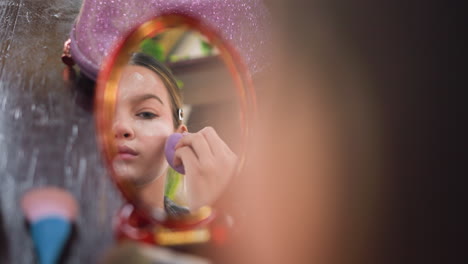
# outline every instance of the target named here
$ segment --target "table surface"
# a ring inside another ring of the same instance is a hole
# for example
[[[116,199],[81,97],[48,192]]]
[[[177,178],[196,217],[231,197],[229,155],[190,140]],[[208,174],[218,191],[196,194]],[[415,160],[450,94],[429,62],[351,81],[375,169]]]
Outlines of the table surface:
[[[113,244],[112,218],[122,203],[122,198],[107,174],[96,141],[93,113],[91,108],[93,101],[93,90],[82,88],[74,82],[64,81],[62,75],[65,67],[60,58],[64,41],[68,38],[68,34],[81,6],[81,1],[65,0],[0,0],[0,210],[0,263],[36,263],[35,254],[24,217],[20,209],[19,202],[24,192],[32,188],[47,185],[59,186],[68,190],[77,198],[81,211],[76,223],[74,232],[62,259],[62,263],[96,263],[105,250]]]

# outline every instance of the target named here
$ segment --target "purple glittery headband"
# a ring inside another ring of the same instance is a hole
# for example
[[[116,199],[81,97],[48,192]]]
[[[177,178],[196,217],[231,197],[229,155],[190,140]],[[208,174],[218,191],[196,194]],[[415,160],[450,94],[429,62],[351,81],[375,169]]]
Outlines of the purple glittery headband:
[[[116,42],[137,26],[154,17],[161,14],[174,12],[191,16],[199,19],[213,28],[238,51],[252,74],[259,72],[266,66],[266,48],[269,36],[267,31],[269,16],[268,12],[260,0],[177,0],[142,0],[138,1],[122,0],[84,0],[83,4],[70,36],[71,41],[70,46],[71,55],[80,68],[82,72],[92,79],[96,79],[101,63],[110,52]]]

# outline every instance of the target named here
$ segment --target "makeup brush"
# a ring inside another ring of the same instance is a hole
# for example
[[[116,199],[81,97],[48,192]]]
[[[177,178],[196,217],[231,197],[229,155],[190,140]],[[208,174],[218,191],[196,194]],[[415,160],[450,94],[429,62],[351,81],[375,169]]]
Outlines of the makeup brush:
[[[179,166],[174,166],[175,147],[176,145],[183,136],[183,134],[179,133],[175,133],[171,135],[170,135],[167,140],[165,146],[165,152],[166,158],[169,164],[173,169],[181,174],[185,174],[185,170],[183,164],[177,165]]]
[[[66,242],[71,232],[71,224],[76,218],[78,211],[78,207],[76,201],[68,191],[54,187],[43,187],[41,188],[33,189],[24,194],[21,203],[21,207],[30,224],[30,232],[41,264],[52,264],[57,263]]]

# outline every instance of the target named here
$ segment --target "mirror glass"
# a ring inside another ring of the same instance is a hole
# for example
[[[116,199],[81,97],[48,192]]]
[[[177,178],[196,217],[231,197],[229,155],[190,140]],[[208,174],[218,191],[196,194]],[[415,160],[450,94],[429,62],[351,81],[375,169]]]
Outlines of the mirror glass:
[[[115,50],[104,65],[99,75],[96,105],[96,115],[99,137],[107,164],[115,181],[126,198],[157,220],[162,220],[168,217],[183,217],[211,205],[216,201],[244,163],[244,148],[249,130],[249,121],[254,110],[254,95],[248,72],[235,51],[213,31],[191,18],[177,15],[156,18],[143,24],[129,35]]]

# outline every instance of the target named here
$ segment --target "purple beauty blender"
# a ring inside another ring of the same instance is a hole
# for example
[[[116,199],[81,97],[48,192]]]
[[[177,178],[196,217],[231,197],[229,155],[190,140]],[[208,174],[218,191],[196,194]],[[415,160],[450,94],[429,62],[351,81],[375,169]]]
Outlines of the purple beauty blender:
[[[183,134],[179,133],[175,133],[171,135],[170,135],[167,140],[165,146],[165,152],[166,158],[169,164],[173,169],[181,174],[185,174],[185,170],[183,164],[177,165],[179,166],[174,166],[175,147],[176,145],[183,136]]]

